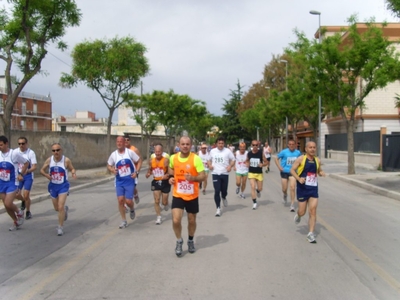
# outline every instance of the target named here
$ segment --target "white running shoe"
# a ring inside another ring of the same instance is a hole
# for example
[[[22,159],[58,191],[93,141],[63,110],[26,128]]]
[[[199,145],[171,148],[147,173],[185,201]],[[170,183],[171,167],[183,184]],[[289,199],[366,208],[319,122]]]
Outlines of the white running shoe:
[[[220,217],[221,215],[221,209],[219,208],[218,207],[215,215],[216,217]]]
[[[287,201],[287,194],[283,194],[283,201],[286,205]]]
[[[16,223],[18,227],[22,225],[23,224],[25,219],[24,218],[24,211],[20,210],[19,211],[16,215],[17,219],[17,223]]]
[[[168,211],[169,209],[169,204],[168,204],[163,207],[164,211]]]
[[[157,216],[156,222],[155,223],[156,225],[160,225],[162,222],[161,216]]]
[[[19,228],[19,224],[18,226],[17,222],[12,223],[14,224],[9,228],[9,232],[10,231],[18,230]]]
[[[223,200],[223,204],[225,208],[226,207],[228,206],[228,202],[226,198],[221,199]]]
[[[126,205],[128,204],[124,204],[126,214],[127,213],[131,212],[130,211],[130,208]]]
[[[301,217],[296,213],[294,217],[294,220],[295,224],[299,224],[301,220]]]
[[[239,185],[236,189],[236,194],[239,194],[240,189]]]
[[[295,212],[295,207],[292,205],[291,204],[290,210],[291,212]]]
[[[130,212],[130,216],[131,220],[134,220],[135,218],[135,210],[131,210]]]
[[[257,194],[257,198],[260,198],[261,196],[261,192],[258,190],[256,190]]]
[[[257,203],[253,203],[253,210],[256,210],[257,208]]]
[[[315,236],[313,232],[309,232],[309,234],[307,236],[307,240],[311,243],[316,243],[316,241]]]
[[[135,204],[139,204],[140,201],[139,194],[135,194],[137,195],[134,195],[134,198]]]
[[[59,226],[57,228],[57,234],[58,236],[62,236],[63,234],[63,227]]]
[[[120,229],[126,228],[127,226],[127,222],[125,219],[124,222],[123,220],[119,226]]]

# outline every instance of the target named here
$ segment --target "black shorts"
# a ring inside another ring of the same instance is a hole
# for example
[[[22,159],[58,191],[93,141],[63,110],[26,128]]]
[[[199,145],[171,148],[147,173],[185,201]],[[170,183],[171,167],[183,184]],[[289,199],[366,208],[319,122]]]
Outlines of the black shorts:
[[[168,179],[166,180],[153,180],[151,184],[151,189],[152,191],[156,191],[160,190],[162,193],[166,194],[170,193],[171,187],[170,183],[169,185],[169,181]]]
[[[199,203],[198,198],[196,198],[192,200],[186,201],[181,198],[174,197],[173,196],[172,201],[171,209],[177,208],[182,210],[185,209],[187,213],[190,213],[195,214],[199,212]]]
[[[269,163],[271,161],[271,157],[267,157],[269,158],[266,158]]]
[[[291,173],[280,172],[280,175],[282,179],[289,179],[290,176],[292,176]]]

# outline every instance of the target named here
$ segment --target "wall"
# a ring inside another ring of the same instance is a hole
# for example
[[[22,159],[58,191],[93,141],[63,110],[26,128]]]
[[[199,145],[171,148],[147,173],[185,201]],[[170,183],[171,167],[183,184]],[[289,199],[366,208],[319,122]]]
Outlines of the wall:
[[[99,134],[91,134],[67,132],[42,132],[12,131],[11,133],[10,148],[18,148],[18,138],[22,136],[26,137],[28,140],[28,146],[35,152],[38,163],[37,174],[46,159],[52,155],[51,146],[54,143],[60,143],[63,149],[63,154],[70,158],[75,168],[80,169],[84,169],[105,166],[110,155],[107,151],[107,136]],[[134,145],[140,149],[145,149],[141,142],[141,137],[131,137],[130,138],[132,146]],[[116,135],[112,135],[110,143],[113,150],[116,149]],[[145,160],[148,155],[143,150],[142,155]],[[154,142],[161,142],[165,145],[165,141],[155,139]],[[147,146],[147,139],[143,138],[143,144]]]
[[[355,152],[357,153],[354,153],[355,159],[355,163],[366,164],[372,165],[373,167],[378,168],[380,164],[380,154]],[[328,150],[328,159],[331,159],[348,162],[348,152],[344,151]]]

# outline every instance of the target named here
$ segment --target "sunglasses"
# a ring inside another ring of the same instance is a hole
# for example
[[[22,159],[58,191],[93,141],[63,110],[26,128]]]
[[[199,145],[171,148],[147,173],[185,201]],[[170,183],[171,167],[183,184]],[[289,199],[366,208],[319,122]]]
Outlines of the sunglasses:
[[[252,146],[258,146],[258,144],[252,144]]]
[[[25,145],[27,143],[18,143],[18,145]]]
[[[52,152],[58,152],[62,149],[52,149]]]
[[[207,150],[207,148],[200,148],[203,150]]]

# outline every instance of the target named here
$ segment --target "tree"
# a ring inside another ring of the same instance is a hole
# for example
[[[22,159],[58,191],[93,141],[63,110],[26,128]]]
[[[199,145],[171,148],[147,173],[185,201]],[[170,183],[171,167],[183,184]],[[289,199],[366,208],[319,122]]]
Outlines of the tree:
[[[383,35],[384,24],[377,24],[372,21],[365,23],[365,30],[359,30],[356,16],[350,16],[349,25],[346,30],[346,34],[340,33],[324,39],[321,44],[316,44],[316,54],[311,61],[311,73],[318,79],[317,84],[324,103],[325,109],[335,115],[340,115],[346,124],[348,147],[348,174],[355,174],[354,149],[354,137],[355,115],[357,110],[365,106],[364,100],[372,90],[385,87],[389,83],[394,81],[400,77],[400,66],[399,55],[391,44]]]
[[[387,5],[387,9],[393,12],[393,13],[396,17],[400,18],[400,0],[386,0]]]
[[[42,71],[41,64],[46,55],[50,43],[55,43],[57,48],[62,51],[66,49],[67,45],[61,39],[65,34],[67,28],[73,26],[78,26],[81,19],[81,12],[77,7],[75,1],[71,0],[60,1],[56,0],[43,0],[39,1],[19,0],[9,0],[8,2],[12,5],[9,10],[5,9],[0,10],[0,57],[6,64],[5,70],[6,90],[7,97],[4,108],[4,114],[0,116],[0,135],[9,135],[11,124],[13,108],[19,95],[27,83],[37,74]],[[17,80],[15,76],[11,75],[13,65],[16,65],[18,70],[22,73],[22,78]]]
[[[71,74],[63,73],[60,79],[60,86],[69,88],[75,86],[79,83],[82,83],[99,94],[102,100],[109,110],[109,114],[107,126],[107,137],[109,146],[112,118],[115,111],[124,101],[124,95],[140,83],[140,79],[148,74],[149,70],[148,60],[144,55],[147,50],[143,44],[137,42],[131,37],[120,38],[116,37],[110,40],[105,40],[85,41],[75,46],[72,53],[73,62],[72,67]]]

